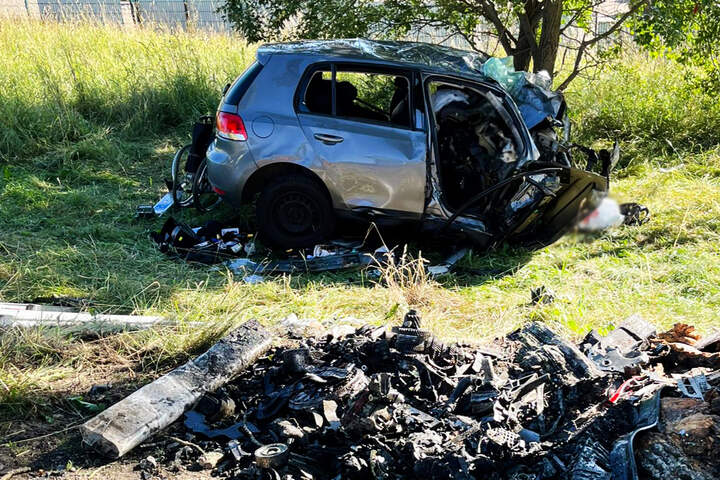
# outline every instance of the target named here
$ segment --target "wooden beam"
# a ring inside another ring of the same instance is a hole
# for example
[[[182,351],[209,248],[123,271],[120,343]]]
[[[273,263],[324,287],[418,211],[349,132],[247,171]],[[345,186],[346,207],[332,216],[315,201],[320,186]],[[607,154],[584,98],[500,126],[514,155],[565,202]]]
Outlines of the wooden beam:
[[[204,393],[214,391],[226,383],[251,364],[270,347],[273,336],[254,319],[234,330],[211,347],[208,351],[138,390],[82,425],[80,430],[85,443],[114,458],[120,457],[154,434],[170,425],[197,402]]]

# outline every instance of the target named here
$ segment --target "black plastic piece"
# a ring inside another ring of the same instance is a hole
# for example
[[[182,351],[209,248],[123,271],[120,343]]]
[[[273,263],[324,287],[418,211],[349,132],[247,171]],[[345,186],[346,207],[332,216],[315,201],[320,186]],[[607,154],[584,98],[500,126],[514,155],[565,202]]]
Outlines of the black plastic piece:
[[[635,429],[630,433],[625,435],[615,442],[609,457],[613,480],[638,480],[638,475],[633,446],[633,442],[637,434],[642,431],[650,429],[656,426],[659,420],[660,406],[660,389],[654,395],[638,404],[635,413],[634,423]]]

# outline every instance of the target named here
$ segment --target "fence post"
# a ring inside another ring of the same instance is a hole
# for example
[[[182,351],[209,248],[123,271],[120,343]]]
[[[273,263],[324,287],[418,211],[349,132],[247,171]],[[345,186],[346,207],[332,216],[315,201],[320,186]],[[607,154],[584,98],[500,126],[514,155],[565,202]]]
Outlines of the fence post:
[[[127,28],[135,28],[136,24],[136,19],[134,14],[134,10],[132,2],[123,0],[120,4],[121,21],[123,26]]]
[[[37,0],[25,0],[25,7],[27,14],[30,19],[41,19],[41,14],[38,2]]]

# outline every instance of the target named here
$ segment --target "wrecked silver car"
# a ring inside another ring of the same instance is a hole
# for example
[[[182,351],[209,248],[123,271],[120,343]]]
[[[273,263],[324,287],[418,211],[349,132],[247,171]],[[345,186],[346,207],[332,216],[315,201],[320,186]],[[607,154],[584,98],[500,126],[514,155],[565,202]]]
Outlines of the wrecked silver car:
[[[213,190],[232,205],[248,203],[257,197],[256,210],[261,242],[274,246],[301,247],[320,243],[332,234],[338,219],[349,218],[384,224],[414,225],[422,233],[465,236],[482,248],[505,241],[537,248],[551,243],[595,209],[607,192],[609,172],[619,152],[581,150],[588,157],[586,169],[575,168],[568,143],[560,140],[555,130],[568,123],[563,95],[549,90],[549,77],[508,70],[506,62],[466,51],[422,43],[335,40],[272,44],[258,48],[257,59],[225,92],[216,116],[216,138],[207,151],[208,177]]]

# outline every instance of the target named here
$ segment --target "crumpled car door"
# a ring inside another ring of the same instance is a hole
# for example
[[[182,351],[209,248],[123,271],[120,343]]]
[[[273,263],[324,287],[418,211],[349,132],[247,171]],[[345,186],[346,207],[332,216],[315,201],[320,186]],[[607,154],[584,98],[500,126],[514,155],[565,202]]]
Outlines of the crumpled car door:
[[[321,170],[323,179],[334,191],[335,196],[344,203],[343,207],[360,212],[364,210],[391,214],[398,218],[418,219],[424,211],[426,177],[427,133],[423,130],[400,125],[389,118],[375,118],[372,110],[359,101],[357,88],[347,82],[338,82],[334,100],[335,108],[327,98],[331,82],[327,77],[327,66],[321,78],[311,77],[298,116],[299,121],[312,152],[306,152],[313,157],[311,163]],[[360,74],[394,77],[400,73],[385,74],[380,69],[381,73],[365,72]],[[364,66],[367,71],[373,67]],[[311,99],[311,92],[317,95]],[[352,96],[346,96],[349,91]]]

